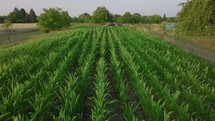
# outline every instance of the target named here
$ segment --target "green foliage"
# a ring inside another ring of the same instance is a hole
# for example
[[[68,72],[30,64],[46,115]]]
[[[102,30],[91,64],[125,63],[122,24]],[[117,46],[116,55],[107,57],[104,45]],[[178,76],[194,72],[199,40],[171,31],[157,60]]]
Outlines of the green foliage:
[[[130,12],[124,12],[126,13],[122,15],[124,16],[116,16],[114,17],[114,21],[117,23],[128,23],[132,24],[145,23],[159,23],[163,21],[163,20],[160,15],[144,16],[142,16],[138,13],[131,14]],[[166,19],[168,19],[167,17]]]
[[[74,23],[78,22],[78,18],[76,17],[71,17],[71,22]]]
[[[86,13],[82,13],[84,14],[81,14],[78,18],[77,22],[82,23],[87,23],[91,22],[91,18],[90,14]]]
[[[116,18],[115,22],[121,24],[121,23],[125,23],[123,18],[124,17],[120,16]]]
[[[107,82],[105,73],[106,69],[106,64],[104,60],[104,58],[100,58],[99,62],[98,62],[96,70],[97,70],[96,80],[95,85],[95,94],[96,94],[92,99],[93,103],[92,110],[92,115],[91,117],[92,121],[104,121],[108,119],[107,116],[108,112],[107,107],[109,106],[110,102],[108,101],[109,85],[108,80]]]
[[[21,8],[19,12],[20,16],[20,23],[26,23],[28,20],[28,16],[25,10],[25,9],[22,8],[22,10]]]
[[[142,17],[139,13],[135,13],[132,15],[132,19],[131,23],[137,24],[135,23],[140,23],[142,19]]]
[[[132,17],[132,16],[130,12],[126,12],[122,17],[123,17],[123,22],[126,23],[131,23]]]
[[[168,22],[172,22],[170,23],[176,22],[176,17],[170,17],[166,18],[167,23]]]
[[[0,16],[0,23],[4,23],[4,22],[6,18],[6,16]]]
[[[28,20],[29,18],[28,22],[31,23],[35,23],[36,21],[37,16],[36,15],[33,9],[31,9],[29,13]]]
[[[94,11],[93,16],[93,21],[94,23],[98,23],[103,24],[107,22],[111,22],[113,17],[109,11],[104,7],[99,7]]]
[[[215,34],[215,4],[214,0],[190,0],[185,3],[179,5],[182,5],[182,9],[177,15],[177,32],[182,34],[191,35],[211,35]]]
[[[153,16],[148,16],[147,19],[148,22],[151,23],[158,23],[162,22],[162,19],[160,15],[151,15]]]
[[[35,23],[36,21],[36,17],[37,17],[33,9],[31,9],[29,13],[26,12],[24,8],[23,8],[19,10],[18,8],[14,8],[14,11],[9,13],[8,17],[7,15],[7,19],[8,19],[13,23]]]
[[[41,14],[38,18],[38,24],[41,30],[41,31],[46,32],[48,32],[52,30],[57,30],[70,26],[71,18],[68,13],[67,11],[62,11],[62,9],[58,8],[51,8],[49,9],[44,9],[44,13]]]

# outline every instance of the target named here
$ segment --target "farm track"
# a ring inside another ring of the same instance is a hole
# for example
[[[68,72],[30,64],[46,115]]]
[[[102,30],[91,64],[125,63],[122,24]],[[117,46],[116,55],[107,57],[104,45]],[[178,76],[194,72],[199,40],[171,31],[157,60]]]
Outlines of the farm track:
[[[209,44],[205,42],[204,43],[200,43],[193,41],[195,42],[191,41],[187,41],[179,39],[172,37],[165,36],[159,35],[153,33],[154,35],[159,37],[163,39],[162,40],[166,41],[171,44],[177,47],[182,49],[182,50],[190,52],[206,60],[215,64],[215,56],[214,43],[211,43]],[[213,46],[209,45],[212,44]]]
[[[152,36],[124,27],[118,27],[90,26],[88,27],[82,27],[55,36],[5,49],[0,50],[0,94],[2,98],[0,100],[0,120],[28,120],[35,121],[39,120],[60,121],[64,120],[75,121],[90,121],[119,120],[129,121],[148,120],[146,121],[177,120],[181,121],[190,120],[213,121],[215,118],[215,75],[215,66],[189,53],[184,52],[167,43],[163,42]]]

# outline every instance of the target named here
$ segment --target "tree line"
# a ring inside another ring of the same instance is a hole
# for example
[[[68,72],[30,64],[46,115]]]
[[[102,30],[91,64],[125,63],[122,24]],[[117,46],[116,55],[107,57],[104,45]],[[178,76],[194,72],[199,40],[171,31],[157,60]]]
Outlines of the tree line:
[[[78,16],[80,17],[74,17],[72,18],[72,22],[83,23],[104,23],[108,22],[119,23],[123,24],[124,23],[136,24],[139,23],[160,23],[164,21],[173,22],[175,22],[175,17],[168,17],[168,19],[164,13],[164,16],[162,17],[159,15],[157,15],[143,16],[139,13],[137,13],[131,14],[130,12],[126,12],[122,15],[114,14],[110,13],[105,7],[98,7],[93,13],[93,15],[87,14],[89,13],[84,13],[80,15]]]
[[[105,7],[99,7],[94,11],[93,15],[87,14],[89,13],[84,13],[80,15],[77,17],[73,17],[69,16],[70,18],[70,22],[77,23],[104,23],[108,22],[117,23],[128,23],[132,24],[141,23],[160,23],[164,21],[173,22],[175,22],[175,17],[166,17],[165,13],[163,17],[162,17],[159,15],[142,16],[140,13],[136,13],[132,14],[130,12],[126,12],[122,15],[113,14],[108,11]],[[37,16],[32,8],[28,13],[24,8],[19,9],[15,7],[13,11],[11,12],[6,16],[0,16],[0,23],[4,23],[4,20],[7,19],[13,23],[33,23],[37,22]],[[56,8],[50,8],[53,9],[49,11],[52,11]],[[45,12],[49,9],[44,9],[45,11],[43,12]],[[62,9],[60,10],[56,10],[58,11],[62,11]]]
[[[37,20],[37,16],[34,11],[35,10],[31,9],[30,10],[29,12],[25,12],[27,11],[23,8],[22,7],[19,11],[19,9],[15,7],[13,11],[11,12],[6,16],[0,16],[0,23],[4,23],[5,20],[10,21],[13,23],[35,23]]]
[[[126,12],[125,14],[121,15],[114,15],[111,13],[104,7],[97,7],[97,9],[93,12],[93,16],[87,13],[80,14],[79,17],[70,17],[68,13],[68,11],[63,11],[62,9],[58,8],[56,8],[44,9],[44,13],[41,14],[38,18],[38,25],[40,26],[41,30],[45,32],[49,32],[51,30],[56,30],[67,27],[71,24],[69,23],[88,23],[105,24],[109,22],[112,23],[116,23],[123,24],[128,23],[132,24],[143,23],[160,23],[164,21],[174,22],[175,20],[175,18],[167,18],[165,14],[164,15],[162,18],[160,15],[144,16],[138,13],[131,14],[130,12]]]

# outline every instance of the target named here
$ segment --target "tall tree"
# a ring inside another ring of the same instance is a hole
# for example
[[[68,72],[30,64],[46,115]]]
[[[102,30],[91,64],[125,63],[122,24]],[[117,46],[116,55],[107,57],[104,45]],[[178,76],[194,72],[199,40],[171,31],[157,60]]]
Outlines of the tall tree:
[[[23,8],[19,10],[19,9],[15,7],[12,13],[11,11],[7,17],[7,19],[8,19],[13,23],[27,23],[28,21],[28,17],[29,19],[28,14],[25,10],[24,8]]]
[[[99,7],[94,11],[93,16],[93,20],[95,23],[99,23],[103,24],[107,22],[111,22],[113,17],[109,11],[104,7]]]
[[[21,10],[20,8],[19,15],[20,13],[20,18],[22,23],[26,23],[27,21],[27,17],[26,19],[27,15],[27,14],[24,8],[22,8]]]
[[[0,16],[0,23],[4,23],[4,22],[6,18],[6,16]]]
[[[142,17],[139,13],[135,13],[132,15],[132,19],[131,23],[136,24],[136,23],[140,23],[142,18]]]
[[[18,13],[19,13],[19,10],[16,6],[13,11],[13,12]]]
[[[130,12],[125,12],[125,14],[123,16],[123,21],[126,23],[131,23],[132,19],[132,16]]]
[[[164,14],[162,19],[164,20],[162,21],[166,21],[167,19],[166,14]]]
[[[20,16],[19,9],[15,7],[12,13],[11,11],[7,17],[7,19],[11,21],[13,23],[19,23],[20,21]]]
[[[31,23],[35,23],[36,21],[37,16],[36,15],[33,9],[31,9],[29,13],[29,22]]]

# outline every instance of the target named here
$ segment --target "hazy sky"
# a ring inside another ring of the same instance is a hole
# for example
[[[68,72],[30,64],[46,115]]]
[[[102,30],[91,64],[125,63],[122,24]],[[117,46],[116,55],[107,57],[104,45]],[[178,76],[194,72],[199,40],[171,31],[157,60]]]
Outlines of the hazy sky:
[[[6,15],[10,12],[13,11],[14,7],[17,7],[19,9],[24,8],[28,13],[32,7],[38,16],[41,12],[43,12],[42,8],[59,7],[63,9],[63,10],[67,10],[71,16],[77,16],[85,12],[92,14],[95,9],[99,6],[104,6],[112,13],[117,14],[121,14],[121,15],[128,11],[129,12],[133,13],[137,12],[143,15],[147,15],[158,14],[162,16],[164,15],[164,13],[169,17],[175,16],[177,13],[181,8],[177,6],[179,3],[187,1],[188,0],[1,0],[0,3],[0,15]]]

